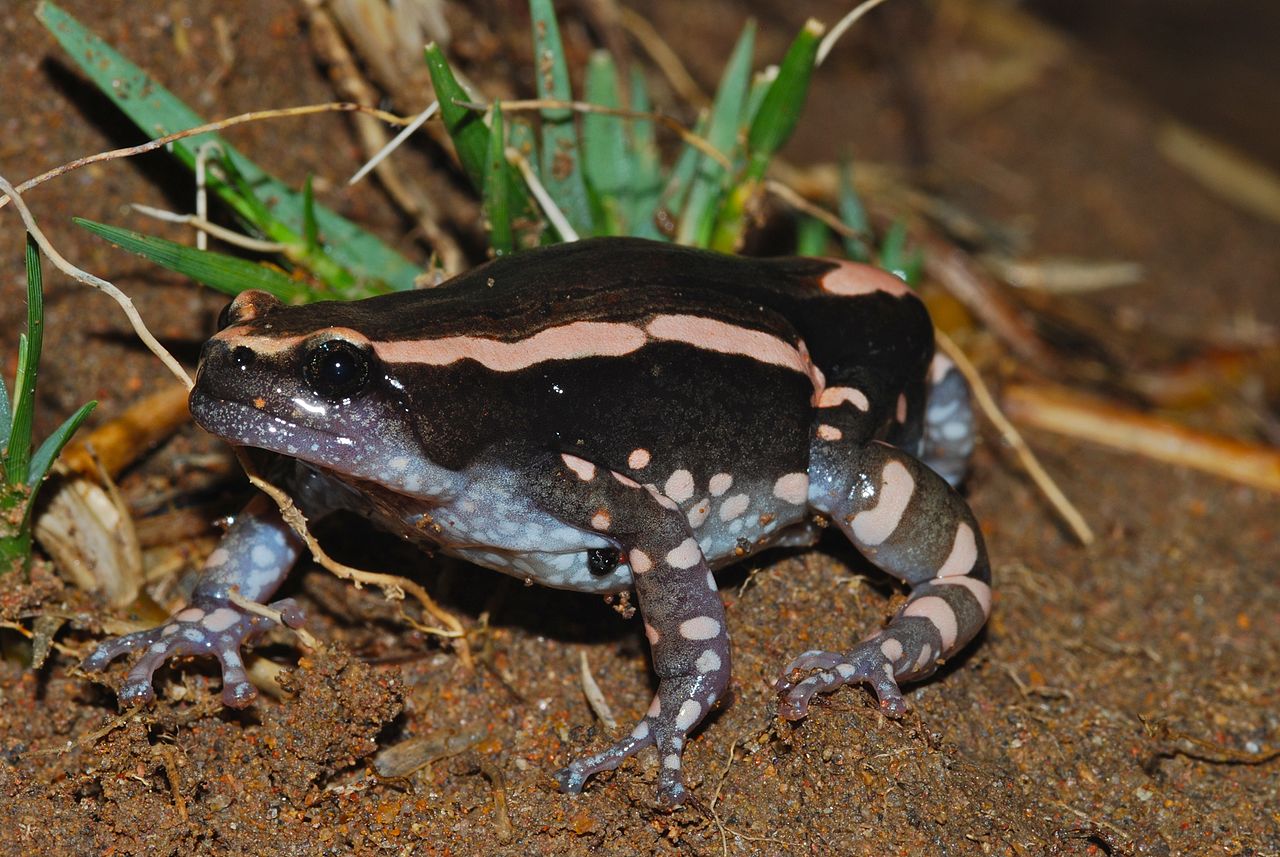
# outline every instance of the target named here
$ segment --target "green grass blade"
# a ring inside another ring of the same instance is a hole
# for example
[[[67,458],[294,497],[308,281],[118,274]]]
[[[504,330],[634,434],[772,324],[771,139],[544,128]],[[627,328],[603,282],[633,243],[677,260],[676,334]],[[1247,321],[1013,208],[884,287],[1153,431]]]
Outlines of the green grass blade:
[[[821,221],[809,215],[801,218],[797,226],[796,243],[796,254],[802,256],[822,256],[826,254],[826,246],[829,233],[829,228]]]
[[[755,31],[754,22],[748,22],[744,27],[724,72],[712,106],[706,139],[717,150],[732,158],[749,83]],[[715,216],[722,201],[725,169],[711,157],[701,156],[694,175],[687,200],[681,213],[676,238],[677,242],[694,246],[707,246],[711,237]]]
[[[12,424],[6,455],[6,478],[11,485],[21,484],[27,479],[31,450],[31,438],[35,401],[35,394],[42,343],[43,306],[42,274],[38,246],[28,234],[25,250],[27,289],[27,332],[19,336],[19,349]]]
[[[881,245],[879,257],[879,266],[910,284],[918,281],[924,257],[918,252],[908,257],[906,250],[908,235],[906,222],[899,219],[894,221],[887,231]]]
[[[546,109],[541,111],[541,168],[539,178],[575,230],[582,236],[594,234],[595,229],[582,166],[574,114],[568,109]],[[533,39],[536,87],[540,98],[562,101],[572,101],[572,91],[558,25],[551,0],[529,0]]]
[[[628,139],[627,156],[632,163],[632,191],[627,203],[627,221],[629,234],[652,239],[665,239],[654,223],[654,215],[662,193],[663,181],[654,123],[646,119],[638,119],[627,122]],[[638,67],[633,67],[630,76],[630,105],[632,110],[639,112],[650,112],[651,104],[644,74]]]
[[[309,174],[305,181],[303,191],[303,238],[306,250],[310,253],[320,252],[319,229],[316,217],[315,204],[312,185],[312,178]]]
[[[496,256],[512,253],[515,247],[513,234],[510,192],[511,186],[511,168],[505,157],[505,139],[503,118],[500,107],[495,105],[492,114],[483,195],[485,218],[488,229],[490,246]]]
[[[154,137],[204,124],[202,118],[175,96],[52,2],[45,1],[37,8],[37,15],[77,65],[145,134]],[[381,281],[396,289],[411,289],[420,270],[377,238],[324,206],[315,206],[317,224],[330,243],[327,250],[337,262],[363,280]],[[217,142],[250,186],[255,197],[296,234],[303,234],[303,196],[275,179],[212,132],[172,143],[171,150],[188,168],[194,165],[197,149],[206,142]],[[213,178],[208,185],[238,210],[233,189]]]
[[[824,29],[823,25],[810,19],[793,42],[779,68],[778,76],[766,93],[751,125],[748,137],[748,150],[752,155],[747,177],[755,182],[763,179],[769,161],[791,135],[803,110],[819,45]]]
[[[473,186],[479,192],[483,191],[485,167],[489,146],[489,128],[485,125],[481,114],[457,103],[459,101],[472,101],[471,96],[458,81],[439,46],[433,42],[425,47],[426,62],[440,108],[440,115],[454,145],[459,161]]]
[[[240,258],[211,251],[202,251],[160,238],[113,226],[73,217],[75,223],[121,248],[144,257],[155,263],[196,280],[218,291],[233,296],[247,289],[265,290],[288,304],[317,299],[306,283],[300,282],[277,270]]]
[[[844,224],[857,231],[860,236],[870,235],[869,223],[864,206],[854,184],[852,162],[847,159],[842,162],[840,169],[838,207],[840,218]],[[865,263],[871,261],[872,253],[869,244],[862,237],[845,235],[841,238],[847,257],[854,261]]]
[[[628,230],[626,199],[634,186],[633,161],[628,155],[624,119],[620,116],[588,112],[583,118],[583,167],[588,188],[593,191],[599,203],[598,234],[613,235],[625,234]],[[588,63],[585,88],[586,101],[608,108],[619,108],[620,101],[616,66],[608,52],[596,51]]]
[[[2,377],[0,377],[0,482],[2,482],[4,473],[3,462],[5,448],[8,444],[11,429],[12,413],[7,387]]]
[[[34,501],[35,494],[52,464],[70,439],[96,406],[97,401],[90,401],[81,407],[72,415],[42,443],[30,460],[30,470],[26,481],[31,490],[31,501]]]

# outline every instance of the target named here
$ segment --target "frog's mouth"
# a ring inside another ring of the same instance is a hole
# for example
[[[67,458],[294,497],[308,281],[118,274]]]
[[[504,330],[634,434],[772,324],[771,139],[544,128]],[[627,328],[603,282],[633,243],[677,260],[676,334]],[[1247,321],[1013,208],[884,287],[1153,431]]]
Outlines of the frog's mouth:
[[[293,457],[316,465],[341,471],[356,464],[361,452],[352,438],[275,414],[261,402],[249,403],[234,399],[224,399],[211,394],[197,386],[189,396],[189,408],[196,423],[207,431],[235,445],[259,448]]]

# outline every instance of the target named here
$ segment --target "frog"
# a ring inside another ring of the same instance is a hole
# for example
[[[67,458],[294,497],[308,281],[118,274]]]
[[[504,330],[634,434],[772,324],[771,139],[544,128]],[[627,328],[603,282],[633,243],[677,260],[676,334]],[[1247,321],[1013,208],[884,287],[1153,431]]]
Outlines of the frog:
[[[658,751],[658,802],[674,807],[688,799],[681,755],[691,734],[725,696],[731,679],[730,635],[714,572],[769,547],[811,547],[826,528],[838,530],[870,563],[907,586],[907,598],[892,617],[844,650],[806,650],[783,667],[775,683],[780,717],[800,721],[814,698],[848,685],[868,685],[885,714],[900,717],[907,707],[900,685],[927,677],[978,635],[991,611],[991,568],[979,523],[957,487],[966,474],[975,435],[968,385],[953,363],[935,351],[933,326],[924,303],[900,278],[872,266],[828,258],[748,258],[641,239],[598,237],[500,256],[434,287],[353,301],[287,305],[263,291],[244,291],[230,303],[203,349],[189,403],[194,420],[213,435],[272,457],[272,473],[309,520],[350,511],[417,545],[550,588],[634,598],[658,680],[650,707],[629,732],[603,749],[574,759],[553,776],[569,794],[648,747]],[[129,652],[141,652],[117,693],[123,706],[152,700],[154,671],[175,655],[209,655],[220,661],[225,704],[245,707],[256,693],[244,669],[242,647],[279,621],[297,627],[305,618],[293,599],[270,601],[305,548],[274,504],[259,496],[240,513],[207,559],[186,605],[160,626],[100,643],[83,665],[95,672]]]

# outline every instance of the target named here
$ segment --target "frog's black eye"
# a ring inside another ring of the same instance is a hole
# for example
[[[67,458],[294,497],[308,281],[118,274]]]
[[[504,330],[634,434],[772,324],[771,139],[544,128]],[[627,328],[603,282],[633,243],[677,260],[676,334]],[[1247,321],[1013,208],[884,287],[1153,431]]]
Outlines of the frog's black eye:
[[[304,356],[303,373],[306,384],[317,395],[333,400],[351,397],[362,389],[370,376],[370,358],[364,349],[343,339],[328,339],[313,345]]]
[[[588,551],[588,569],[592,575],[599,577],[612,573],[620,563],[620,557],[617,550],[609,548],[593,549]]]

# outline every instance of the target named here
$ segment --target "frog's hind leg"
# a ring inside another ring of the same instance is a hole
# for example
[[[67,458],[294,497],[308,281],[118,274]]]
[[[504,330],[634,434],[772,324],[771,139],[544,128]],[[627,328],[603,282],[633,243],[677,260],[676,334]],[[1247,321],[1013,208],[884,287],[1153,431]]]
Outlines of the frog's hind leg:
[[[790,663],[777,683],[781,697],[780,714],[789,719],[804,718],[811,696],[852,683],[869,682],[886,712],[897,716],[906,710],[898,682],[922,678],[933,672],[939,661],[955,654],[980,631],[989,613],[991,597],[989,564],[980,530],[966,502],[937,472],[897,448],[876,441],[860,447],[822,440],[820,436],[815,440],[811,465],[810,505],[831,519],[871,562],[911,586],[909,600],[887,625],[845,652],[808,651]],[[813,672],[794,682],[790,674],[797,670]]]
[[[958,486],[965,477],[974,446],[975,428],[969,385],[954,363],[944,355],[938,352],[930,365],[922,439],[920,443],[920,458],[952,486]]]
[[[564,791],[579,793],[590,775],[614,768],[646,746],[656,745],[661,763],[658,781],[659,798],[670,806],[683,802],[688,795],[681,776],[681,760],[686,737],[724,694],[730,677],[730,651],[723,607],[714,578],[688,522],[674,502],[624,476],[567,454],[542,485],[538,504],[570,525],[599,534],[618,545],[621,563],[630,567],[659,685],[647,714],[628,735],[599,753],[574,761],[555,775]]]

